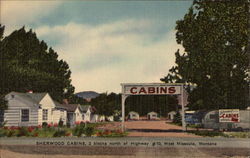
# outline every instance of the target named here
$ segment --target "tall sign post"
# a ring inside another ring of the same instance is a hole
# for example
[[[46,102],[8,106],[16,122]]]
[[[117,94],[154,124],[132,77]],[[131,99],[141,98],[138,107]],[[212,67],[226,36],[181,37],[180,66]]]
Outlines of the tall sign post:
[[[123,83],[121,84],[122,88],[122,129],[123,133],[125,130],[125,102],[127,97],[131,95],[181,95],[182,113],[182,127],[183,131],[186,131],[185,117],[184,100],[183,93],[184,95],[184,84],[178,83],[167,83],[169,84],[161,83]]]

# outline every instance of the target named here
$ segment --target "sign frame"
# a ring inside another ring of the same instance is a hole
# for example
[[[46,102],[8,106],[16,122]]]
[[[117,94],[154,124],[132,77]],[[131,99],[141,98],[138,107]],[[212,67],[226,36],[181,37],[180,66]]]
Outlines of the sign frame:
[[[239,123],[240,121],[240,110],[238,109],[219,109],[219,122],[222,123]],[[221,116],[222,114],[226,115],[225,117],[221,118]]]
[[[186,131],[185,113],[184,102],[184,83],[121,83],[122,89],[122,130],[124,133],[125,129],[125,102],[127,97],[131,95],[181,95],[181,99],[182,113],[182,130],[185,131]],[[127,86],[140,87],[178,87],[180,88],[180,92],[177,94],[170,94],[166,92],[165,94],[155,94],[149,93],[137,94],[126,93],[126,87],[129,87]]]

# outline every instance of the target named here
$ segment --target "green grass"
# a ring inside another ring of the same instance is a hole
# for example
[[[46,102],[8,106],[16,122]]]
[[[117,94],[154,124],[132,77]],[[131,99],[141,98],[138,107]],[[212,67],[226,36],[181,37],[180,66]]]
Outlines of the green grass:
[[[223,132],[228,136],[226,137],[235,138],[250,138],[250,132]]]
[[[200,131],[187,131],[188,133],[192,133],[196,135],[207,137],[216,137],[220,136],[223,137],[227,137],[227,135],[222,132],[216,131],[211,131],[204,130]]]
[[[220,137],[235,138],[250,138],[250,132],[227,132],[213,131],[209,131],[203,130],[201,131],[188,131],[188,133],[192,133],[196,135],[207,137]]]

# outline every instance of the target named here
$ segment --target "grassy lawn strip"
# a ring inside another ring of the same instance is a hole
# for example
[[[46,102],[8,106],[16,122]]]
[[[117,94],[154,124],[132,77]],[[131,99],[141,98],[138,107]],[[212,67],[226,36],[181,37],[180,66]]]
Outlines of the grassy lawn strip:
[[[194,131],[187,131],[188,133],[192,133],[196,135],[207,137],[220,137],[235,138],[250,138],[250,133],[248,132],[229,132],[213,131],[202,130],[200,131],[196,131],[192,130]]]
[[[111,137],[122,137],[127,135],[128,134],[120,131],[122,130],[101,130],[96,128],[105,124],[107,123],[90,123],[84,124],[86,123],[81,123],[72,128],[70,128],[66,126],[51,126],[45,125],[47,126],[29,127],[1,127],[0,130],[0,137],[65,137],[74,136],[78,137],[87,136]]]

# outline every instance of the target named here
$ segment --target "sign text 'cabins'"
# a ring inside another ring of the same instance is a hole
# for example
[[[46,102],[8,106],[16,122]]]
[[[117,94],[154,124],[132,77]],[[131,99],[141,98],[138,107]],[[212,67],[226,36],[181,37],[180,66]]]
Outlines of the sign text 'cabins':
[[[132,95],[167,95],[165,94],[173,95],[177,95],[181,94],[181,86],[166,86],[145,85],[141,86],[131,85],[126,85],[123,90],[123,94]]]
[[[219,111],[219,122],[240,122],[239,109],[222,109],[220,110]]]

